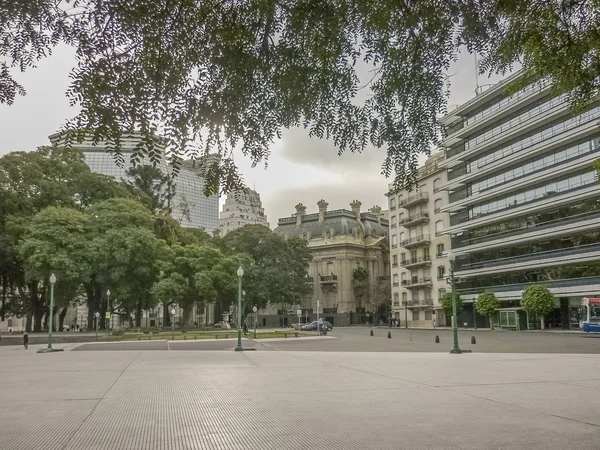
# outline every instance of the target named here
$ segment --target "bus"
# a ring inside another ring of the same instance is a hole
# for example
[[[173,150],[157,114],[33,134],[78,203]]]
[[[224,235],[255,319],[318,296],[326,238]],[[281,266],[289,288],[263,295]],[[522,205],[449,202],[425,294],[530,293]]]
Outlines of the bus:
[[[583,332],[590,333],[600,333],[600,298],[583,298],[581,308],[581,316],[580,327]]]

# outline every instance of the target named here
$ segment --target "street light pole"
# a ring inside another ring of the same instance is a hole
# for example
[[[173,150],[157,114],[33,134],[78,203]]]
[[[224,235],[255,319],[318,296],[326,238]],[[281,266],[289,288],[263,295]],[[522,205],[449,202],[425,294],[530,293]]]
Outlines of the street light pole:
[[[172,327],[172,340],[174,340],[174,331],[175,325],[174,318],[176,311],[174,308],[171,311],[172,319],[171,317]]]
[[[473,302],[473,313],[474,327],[475,331],[477,329],[476,316],[476,308],[477,300],[474,299]]]
[[[108,319],[107,326],[107,332],[110,331],[110,320],[111,316],[110,309],[110,297],[111,293],[109,289],[108,288],[106,292],[107,300],[107,304],[106,319]]]
[[[237,345],[234,351],[242,351],[244,350],[242,346],[241,339],[241,314],[242,316],[241,310],[242,288],[242,279],[244,272],[243,267],[240,265],[237,271],[238,283],[238,297],[237,320],[238,324],[237,335]]]
[[[405,307],[405,329],[407,329],[407,306],[408,302],[407,300],[403,300],[403,303]]]
[[[48,342],[47,349],[52,350],[52,344],[53,322],[53,318],[54,310],[53,312],[54,304],[54,285],[57,279],[54,273],[50,277],[50,299],[49,322],[49,329]]]
[[[454,269],[455,255],[451,250],[448,254],[448,259],[450,263],[450,271],[451,291],[452,301],[453,323],[453,347],[450,352],[452,354],[461,354],[462,352],[459,347],[458,340],[458,332],[457,313],[456,298],[454,278]]]

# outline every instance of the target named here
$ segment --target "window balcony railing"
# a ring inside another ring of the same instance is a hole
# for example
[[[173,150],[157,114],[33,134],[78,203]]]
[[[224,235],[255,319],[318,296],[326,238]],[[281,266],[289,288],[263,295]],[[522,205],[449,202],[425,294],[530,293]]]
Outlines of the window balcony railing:
[[[422,234],[424,235],[419,235],[402,241],[401,245],[406,248],[415,247],[426,245],[428,245],[431,243],[431,239],[429,234]]]
[[[405,199],[403,199],[398,202],[398,206],[407,209],[412,206],[414,206],[422,203],[426,203],[428,200],[428,192],[420,192],[413,195],[409,196]]]
[[[430,277],[425,277],[421,278],[415,278],[411,280],[406,280],[408,284],[407,283],[406,287],[411,288],[430,286],[432,285],[432,278]]]
[[[428,223],[429,221],[429,215],[427,212],[423,213],[416,214],[410,217],[408,217],[399,221],[399,224],[405,226],[403,227],[408,228],[421,224]]]
[[[330,283],[337,282],[337,275],[330,275],[328,276],[320,276],[320,279],[321,283]]]
[[[431,265],[431,261],[430,257],[426,256],[428,257],[415,258],[410,260],[405,261],[406,263],[404,266],[408,268],[415,268],[421,266],[429,266]]]
[[[399,282],[398,281],[394,281],[393,284],[394,287],[398,287],[399,286]]]

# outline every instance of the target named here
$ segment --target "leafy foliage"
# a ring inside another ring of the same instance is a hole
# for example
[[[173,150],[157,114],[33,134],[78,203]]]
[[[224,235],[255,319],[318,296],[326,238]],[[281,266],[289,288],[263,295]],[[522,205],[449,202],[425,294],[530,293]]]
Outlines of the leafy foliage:
[[[138,200],[148,206],[150,210],[157,213],[162,212],[169,214],[173,211],[171,203],[175,193],[175,186],[170,176],[163,173],[158,167],[150,165],[137,165],[127,170],[127,174],[130,179],[126,182]]]
[[[554,297],[546,287],[542,285],[531,285],[524,290],[520,304],[527,312],[535,316],[542,317],[547,314],[548,314],[554,310]]]
[[[22,71],[32,67],[62,41],[76,47],[77,62],[67,96],[82,109],[67,127],[113,143],[118,154],[123,133],[141,131],[145,140],[138,150],[155,162],[160,157],[153,134],[164,132],[177,164],[183,154],[192,154],[206,170],[207,193],[235,188],[241,181],[230,150],[237,147],[256,164],[269,158],[269,146],[285,127],[305,126],[313,136],[331,138],[340,152],[360,152],[369,144],[387,147],[388,153],[381,170],[388,176],[395,170],[397,186],[412,178],[419,154],[428,152],[439,137],[437,115],[445,110],[450,80],[445,73],[463,45],[481,55],[481,72],[504,72],[519,62],[533,78],[549,76],[559,91],[572,92],[575,104],[583,104],[597,95],[600,71],[598,4],[593,0],[551,2],[543,0],[418,0],[396,2],[361,0],[290,0],[174,1],[144,0],[126,2],[119,0],[6,0],[0,7],[0,55],[10,61],[0,63],[0,103],[10,103],[25,90],[13,77],[11,65]],[[367,78],[358,78],[359,64],[371,70]],[[205,158],[210,149],[217,151],[222,159]],[[370,95],[359,96],[365,88]]]
[[[479,294],[476,305],[477,312],[485,316],[489,317],[496,313],[496,310],[500,307],[500,303],[496,297],[494,293],[487,291]]]
[[[223,239],[224,253],[231,255],[238,255],[244,269],[243,285],[246,292],[245,303],[246,313],[254,304],[259,308],[263,308],[269,303],[286,305],[295,304],[312,290],[306,282],[308,267],[312,257],[305,240],[295,238],[288,238],[274,233],[268,228],[262,225],[248,225],[228,233]]]
[[[369,286],[369,273],[367,268],[361,267],[357,267],[353,270],[352,277],[352,282],[353,288],[357,297],[362,297],[367,294]]]
[[[442,297],[441,304],[442,302],[442,307],[444,311],[447,315],[451,315],[453,313],[452,300],[452,292],[448,292]],[[463,308],[463,304],[459,294],[455,292],[457,315],[461,312]]]

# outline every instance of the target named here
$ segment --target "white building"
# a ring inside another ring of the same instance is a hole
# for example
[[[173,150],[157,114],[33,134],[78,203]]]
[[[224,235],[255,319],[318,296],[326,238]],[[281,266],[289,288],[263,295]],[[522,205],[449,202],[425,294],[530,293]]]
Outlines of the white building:
[[[446,170],[442,166],[444,159],[443,151],[431,156],[417,174],[417,184],[412,191],[403,190],[397,193],[388,193],[390,250],[392,293],[392,315],[401,321],[402,326],[429,327],[438,326],[446,324],[441,304],[441,298],[450,288],[448,283],[449,265],[446,255],[450,245],[450,236],[442,234],[443,230],[449,227],[449,213],[441,211],[442,207],[448,204],[448,193],[439,189],[447,181]]]
[[[255,191],[248,188],[234,191],[228,194],[219,219],[219,230],[222,237],[231,231],[249,224],[261,224],[269,227],[269,226],[259,194]]]

